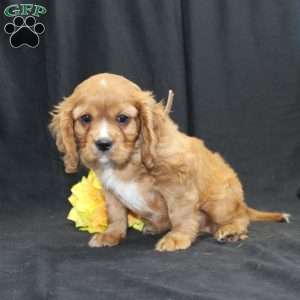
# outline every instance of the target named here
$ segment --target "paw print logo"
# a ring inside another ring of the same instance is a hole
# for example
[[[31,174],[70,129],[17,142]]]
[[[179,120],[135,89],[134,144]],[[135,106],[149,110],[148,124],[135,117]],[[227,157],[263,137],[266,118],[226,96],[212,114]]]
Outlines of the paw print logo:
[[[10,43],[13,48],[18,48],[24,45],[32,48],[36,48],[39,44],[40,40],[40,35],[46,30],[43,24],[35,21],[37,20],[32,16],[27,16],[24,20],[24,18],[20,16],[16,16],[11,23],[7,23],[4,27],[4,32],[10,35]]]

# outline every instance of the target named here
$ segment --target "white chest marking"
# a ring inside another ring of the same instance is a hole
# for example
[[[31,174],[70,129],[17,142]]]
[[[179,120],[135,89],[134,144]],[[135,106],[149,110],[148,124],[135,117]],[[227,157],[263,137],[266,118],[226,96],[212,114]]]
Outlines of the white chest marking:
[[[100,176],[101,181],[105,188],[113,192],[117,196],[124,206],[131,210],[135,212],[140,212],[151,211],[144,199],[139,190],[137,183],[128,181],[124,181],[118,178],[114,173],[112,168],[109,167],[104,169]]]

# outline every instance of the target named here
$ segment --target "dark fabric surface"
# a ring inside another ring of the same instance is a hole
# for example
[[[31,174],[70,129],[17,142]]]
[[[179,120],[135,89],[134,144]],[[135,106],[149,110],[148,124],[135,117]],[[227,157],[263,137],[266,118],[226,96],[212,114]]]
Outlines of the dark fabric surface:
[[[300,207],[297,192],[300,185],[300,1],[239,1],[183,1],[169,0],[155,1],[61,0],[34,2],[44,5],[49,12],[38,20],[45,24],[46,29],[37,48],[10,48],[8,35],[0,30],[0,241],[0,299],[253,299],[300,299]],[[66,218],[69,208],[67,201],[70,186],[86,171],[70,176],[64,174],[62,163],[47,129],[49,118],[48,112],[63,96],[67,96],[78,83],[90,75],[106,71],[122,74],[146,89],[154,90],[158,100],[166,96],[170,87],[176,92],[173,117],[182,130],[204,139],[209,147],[220,152],[239,174],[244,185],[247,201],[250,205],[262,209],[287,211],[293,215],[292,224],[256,223],[250,227],[250,239],[239,243],[219,245],[210,237],[201,238],[187,251],[169,254],[154,252],[154,245],[159,237],[149,237],[130,231],[126,240],[120,246],[109,249],[91,249],[87,247],[88,234],[77,231]],[[30,3],[30,1],[0,1],[0,11],[12,3]],[[12,19],[1,15],[1,28]]]

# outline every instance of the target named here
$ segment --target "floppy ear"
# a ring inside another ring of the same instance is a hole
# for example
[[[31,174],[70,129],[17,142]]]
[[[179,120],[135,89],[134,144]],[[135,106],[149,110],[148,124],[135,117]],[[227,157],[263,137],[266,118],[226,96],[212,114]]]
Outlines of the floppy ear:
[[[71,97],[63,99],[65,100],[57,105],[51,113],[53,118],[49,125],[50,132],[56,140],[56,144],[59,151],[64,154],[63,161],[64,159],[65,171],[67,173],[75,173],[77,170],[79,161],[79,157],[76,144],[74,131],[74,127],[72,115],[73,108],[75,103]]]
[[[149,169],[153,168],[155,156],[156,152],[157,138],[155,131],[154,118],[154,108],[156,103],[151,93],[142,91],[144,92],[139,92],[139,98],[138,105],[140,116],[141,125],[142,143],[142,160],[145,166]]]

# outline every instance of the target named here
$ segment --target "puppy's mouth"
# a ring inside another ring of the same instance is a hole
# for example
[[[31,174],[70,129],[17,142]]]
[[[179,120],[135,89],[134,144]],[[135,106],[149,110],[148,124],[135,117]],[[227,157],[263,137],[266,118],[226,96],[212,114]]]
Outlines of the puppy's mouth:
[[[101,154],[98,160],[100,164],[107,164],[111,162],[111,159],[109,154],[107,153],[103,154]]]
[[[116,166],[121,166],[125,164],[130,158],[130,153],[131,153],[130,149],[129,149],[125,147],[120,147],[120,145],[113,144],[110,148],[104,151],[94,146],[93,149],[95,159],[97,160],[99,164],[103,166],[108,164],[112,164]]]
[[[100,164],[106,164],[112,162],[112,149],[106,151],[102,151],[96,148],[95,150],[94,148],[94,152],[96,155],[97,159]]]

